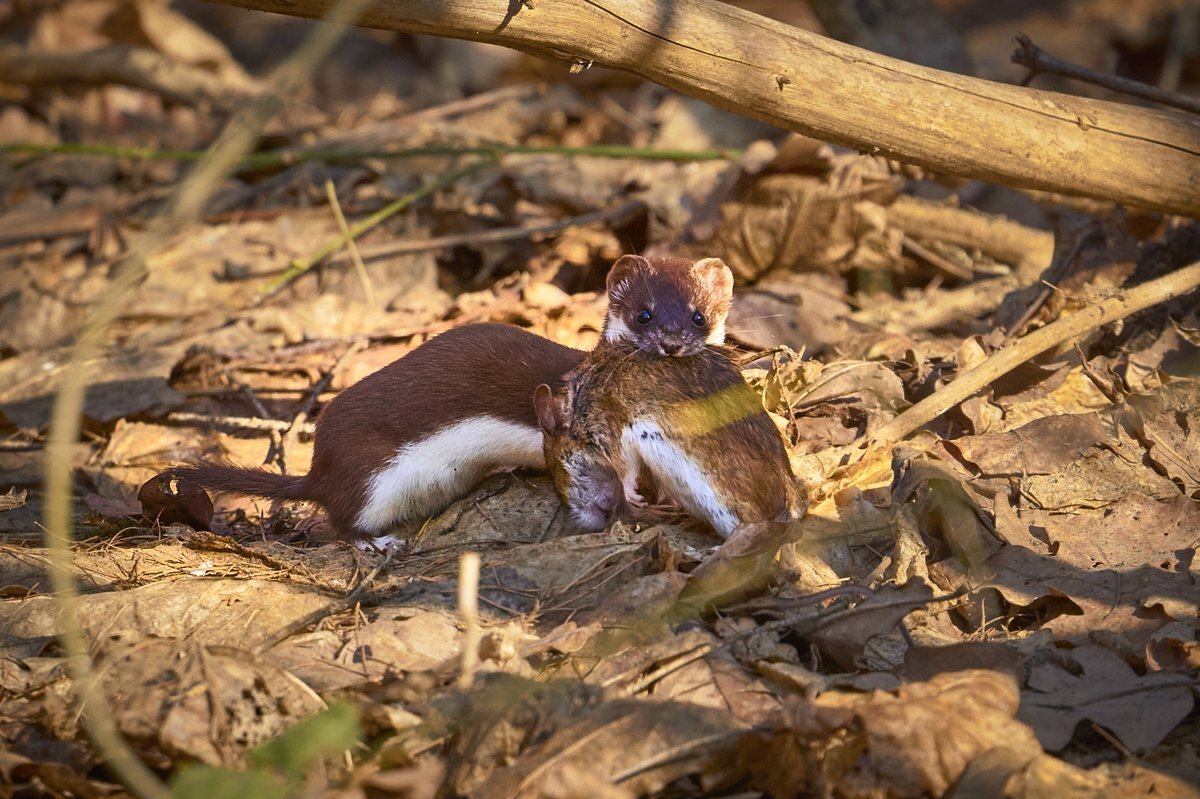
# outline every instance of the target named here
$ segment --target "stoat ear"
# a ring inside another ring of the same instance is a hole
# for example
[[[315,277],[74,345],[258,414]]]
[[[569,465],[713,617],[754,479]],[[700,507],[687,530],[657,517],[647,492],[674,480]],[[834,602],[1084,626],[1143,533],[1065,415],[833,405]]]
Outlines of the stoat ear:
[[[558,436],[565,432],[566,424],[561,408],[550,387],[546,384],[539,384],[535,390],[533,397],[533,401],[535,412],[539,425],[544,433],[551,436]]]
[[[716,295],[721,296],[732,296],[734,280],[733,273],[723,260],[715,257],[699,259],[695,264],[694,268],[702,273],[706,273]]]
[[[645,269],[649,267],[649,262],[644,257],[636,255],[623,255],[613,264],[606,278],[606,288],[611,295],[613,290],[623,282],[634,272],[640,269]]]

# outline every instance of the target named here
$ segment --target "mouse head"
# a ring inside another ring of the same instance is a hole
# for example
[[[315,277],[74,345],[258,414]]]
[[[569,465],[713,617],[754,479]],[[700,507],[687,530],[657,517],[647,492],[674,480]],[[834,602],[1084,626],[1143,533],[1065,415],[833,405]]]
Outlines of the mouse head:
[[[535,391],[533,400],[536,414],[544,436],[544,455],[560,501],[569,510],[572,520],[583,529],[591,531],[602,530],[616,520],[624,511],[624,495],[622,485],[615,469],[599,448],[588,444],[582,434],[572,428],[565,397],[555,396],[548,385],[542,384]]]
[[[680,356],[693,354],[708,344],[724,344],[725,323],[732,302],[733,278],[731,270],[718,258],[706,258],[696,261],[674,257],[625,255],[616,261],[607,277],[608,310],[603,334],[606,341],[625,342],[662,356]]]

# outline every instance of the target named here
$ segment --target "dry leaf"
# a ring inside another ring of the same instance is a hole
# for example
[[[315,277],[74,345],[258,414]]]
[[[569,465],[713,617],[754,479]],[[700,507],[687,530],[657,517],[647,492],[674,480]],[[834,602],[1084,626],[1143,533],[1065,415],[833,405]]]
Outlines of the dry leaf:
[[[1023,691],[1019,717],[1034,728],[1047,750],[1058,751],[1071,743],[1078,722],[1090,720],[1102,725],[1133,751],[1143,751],[1158,744],[1192,709],[1194,680],[1184,675],[1153,673],[1139,676],[1115,653],[1103,647],[1091,645],[1073,649],[1069,655],[1081,671],[1073,673],[1053,662],[1035,666],[1029,675],[1027,688]]]
[[[827,692],[814,700],[792,699],[784,722],[743,756],[756,786],[777,797],[818,790],[818,786],[836,786],[838,797],[914,797],[945,794],[974,759],[996,747],[1007,747],[1028,760],[1042,753],[1032,730],[1014,719],[1019,694],[1012,678],[986,671],[964,671],[936,676],[928,682],[908,684],[891,693],[852,694]]]

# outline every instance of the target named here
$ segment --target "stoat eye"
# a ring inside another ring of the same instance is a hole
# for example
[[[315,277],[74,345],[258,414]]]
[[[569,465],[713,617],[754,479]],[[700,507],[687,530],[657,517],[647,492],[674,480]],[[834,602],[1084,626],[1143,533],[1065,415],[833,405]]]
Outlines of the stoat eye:
[[[648,324],[652,320],[653,316],[652,312],[648,309],[642,309],[637,317],[637,321],[641,324]]]
[[[692,315],[691,320],[694,325],[698,327],[703,327],[706,323],[706,319],[703,313],[697,310]]]

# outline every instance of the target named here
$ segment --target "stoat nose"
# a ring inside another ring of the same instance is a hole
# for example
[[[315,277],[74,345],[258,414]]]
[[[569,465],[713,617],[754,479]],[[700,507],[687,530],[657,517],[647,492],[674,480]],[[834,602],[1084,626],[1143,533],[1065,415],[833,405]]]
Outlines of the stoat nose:
[[[679,354],[683,348],[683,341],[672,339],[664,339],[659,345],[663,354],[669,356],[674,356]]]

